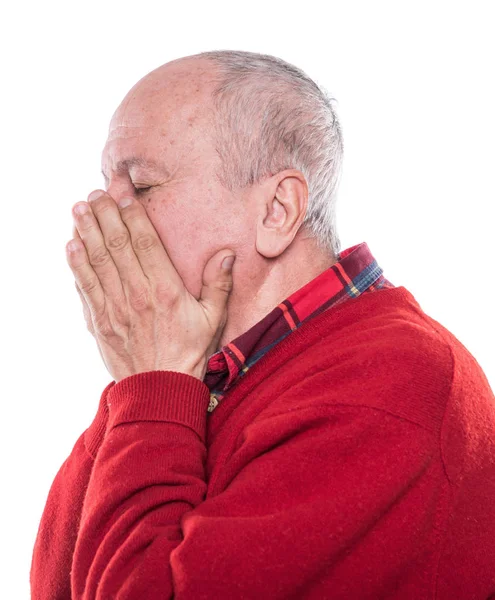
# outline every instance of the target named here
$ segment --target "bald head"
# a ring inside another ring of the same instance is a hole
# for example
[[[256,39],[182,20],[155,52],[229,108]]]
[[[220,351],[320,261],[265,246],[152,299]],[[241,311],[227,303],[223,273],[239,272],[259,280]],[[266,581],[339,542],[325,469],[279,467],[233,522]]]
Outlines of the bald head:
[[[131,88],[113,115],[110,125],[110,132],[120,127],[139,127],[152,121],[157,125],[161,123],[177,128],[180,120],[188,120],[188,127],[197,126],[202,118],[207,114],[211,115],[211,95],[214,84],[215,67],[206,59],[182,58],[161,66],[147,74]]]

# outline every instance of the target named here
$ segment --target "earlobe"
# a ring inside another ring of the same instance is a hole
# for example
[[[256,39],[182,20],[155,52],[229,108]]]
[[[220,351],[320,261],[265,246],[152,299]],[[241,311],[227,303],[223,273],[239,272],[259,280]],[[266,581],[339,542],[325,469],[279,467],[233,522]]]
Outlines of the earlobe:
[[[270,203],[268,215],[259,219],[257,228],[256,245],[257,251],[266,258],[274,258],[280,255],[291,241],[287,241],[287,232],[283,230],[287,220],[287,215],[285,207],[276,197]]]
[[[267,237],[262,238],[258,236],[256,240],[256,248],[257,252],[266,258],[274,258],[278,257],[282,253],[286,246],[280,244],[280,240],[275,239],[275,236]]]

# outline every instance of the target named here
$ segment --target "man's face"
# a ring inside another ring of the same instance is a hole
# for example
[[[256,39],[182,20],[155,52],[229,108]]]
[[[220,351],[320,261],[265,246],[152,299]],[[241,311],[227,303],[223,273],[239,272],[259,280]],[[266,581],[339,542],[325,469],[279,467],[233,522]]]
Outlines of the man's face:
[[[115,200],[130,194],[143,204],[174,265],[190,293],[199,300],[204,266],[219,249],[230,247],[241,258],[249,236],[249,217],[243,213],[243,204],[215,181],[213,174],[219,160],[213,149],[207,130],[206,118],[211,109],[210,92],[211,86],[206,69],[200,65],[175,61],[145,77],[132,88],[113,116],[102,156],[102,169],[106,176],[106,189]],[[126,164],[121,161],[140,159],[157,163],[156,167],[131,162]],[[141,191],[133,188],[148,188]]]

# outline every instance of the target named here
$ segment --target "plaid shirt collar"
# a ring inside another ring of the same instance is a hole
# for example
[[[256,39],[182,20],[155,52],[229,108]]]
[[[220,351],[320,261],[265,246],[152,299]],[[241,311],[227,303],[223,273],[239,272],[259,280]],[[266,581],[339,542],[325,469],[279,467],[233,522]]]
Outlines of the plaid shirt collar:
[[[383,271],[379,266],[371,253],[367,244],[363,242],[339,253],[337,262],[287,298],[253,327],[223,347],[209,358],[204,383],[210,388],[210,403],[207,412],[212,412],[221,401],[227,391],[267,352],[288,335],[300,327],[303,323],[329,309],[364,293],[371,293],[379,289],[396,287],[382,275]]]

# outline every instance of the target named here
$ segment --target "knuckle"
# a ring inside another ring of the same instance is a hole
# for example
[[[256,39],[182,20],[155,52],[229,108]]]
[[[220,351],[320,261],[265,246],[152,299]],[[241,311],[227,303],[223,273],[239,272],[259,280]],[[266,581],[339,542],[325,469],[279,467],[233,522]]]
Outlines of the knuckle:
[[[113,307],[113,311],[115,319],[118,324],[123,326],[128,327],[130,323],[127,308],[119,304],[117,304]]]
[[[91,264],[95,266],[103,266],[107,264],[110,260],[110,256],[106,248],[99,247],[90,253],[89,258]]]
[[[142,234],[137,236],[134,242],[134,249],[138,251],[144,252],[148,252],[154,250],[156,246],[156,240],[153,235],[147,234]]]
[[[179,301],[179,295],[170,283],[171,282],[160,282],[156,283],[153,294],[156,298],[159,304],[174,305]]]
[[[127,247],[129,243],[129,234],[125,232],[120,232],[108,238],[107,247],[111,250],[120,251]]]
[[[103,322],[105,323],[100,324],[97,329],[98,333],[101,337],[108,338],[110,338],[115,335],[115,333],[110,323],[107,322]]]
[[[131,291],[129,300],[131,306],[133,310],[138,311],[143,311],[151,307],[151,303],[149,293],[144,287],[140,287],[135,289]]]
[[[228,293],[232,292],[233,287],[233,283],[232,279],[227,281],[221,281],[217,283],[217,288],[222,291]]]
[[[94,329],[93,324],[91,319],[86,319],[86,323],[87,329],[93,336],[94,334]]]
[[[83,303],[83,314],[85,319],[87,323],[92,323],[92,317],[87,305],[84,301]]]
[[[114,329],[111,323],[107,317],[104,314],[101,318],[95,319],[94,326],[95,330],[97,331],[100,336],[108,338],[113,336],[115,334]]]
[[[79,285],[80,290],[84,293],[88,295],[92,294],[97,288],[98,286],[97,280],[93,279],[82,281]]]

